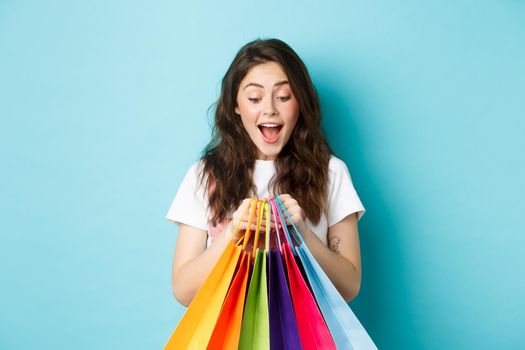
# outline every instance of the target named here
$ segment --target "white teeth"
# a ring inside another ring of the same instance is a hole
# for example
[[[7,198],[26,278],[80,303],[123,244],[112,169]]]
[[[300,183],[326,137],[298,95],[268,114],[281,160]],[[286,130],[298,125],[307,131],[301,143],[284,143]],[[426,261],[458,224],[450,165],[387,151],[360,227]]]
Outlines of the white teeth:
[[[259,124],[259,126],[268,127],[278,127],[282,125],[274,124],[261,123],[263,124]]]

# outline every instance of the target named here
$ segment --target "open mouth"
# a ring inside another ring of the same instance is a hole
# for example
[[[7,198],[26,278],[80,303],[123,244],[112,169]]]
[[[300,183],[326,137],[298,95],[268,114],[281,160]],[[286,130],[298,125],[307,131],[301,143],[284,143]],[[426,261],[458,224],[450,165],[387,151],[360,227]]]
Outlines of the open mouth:
[[[258,125],[258,127],[261,132],[264,141],[271,144],[276,142],[278,139],[283,126],[282,124],[272,123],[262,123]]]

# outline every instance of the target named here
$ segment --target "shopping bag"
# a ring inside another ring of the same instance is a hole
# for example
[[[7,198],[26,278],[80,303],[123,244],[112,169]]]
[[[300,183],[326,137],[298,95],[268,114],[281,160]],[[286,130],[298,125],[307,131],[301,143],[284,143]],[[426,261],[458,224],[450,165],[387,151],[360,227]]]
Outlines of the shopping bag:
[[[312,349],[336,349],[336,346],[318,307],[315,300],[304,279],[294,258],[291,248],[291,239],[288,234],[287,241],[282,243],[281,247],[281,253],[284,257],[285,264],[287,269],[288,277],[295,316],[297,323],[302,348],[306,350]],[[279,208],[275,204],[274,207],[279,214],[277,226],[286,228],[285,222]],[[273,199],[269,203],[276,203]]]
[[[214,329],[207,347],[208,350],[237,349],[240,335],[245,298],[248,279],[251,267],[252,259],[251,254],[243,251],[238,271],[236,271],[234,279],[224,302]]]
[[[294,236],[289,233],[285,224],[284,229],[289,236],[297,242],[297,246],[293,247],[302,263],[304,269],[320,309],[338,349],[350,349],[361,350],[378,349],[349,306],[337,290],[305,244],[300,233],[292,221],[283,204],[278,197],[275,200],[281,209],[280,213],[286,215],[293,228]],[[283,221],[285,217],[280,217]]]
[[[255,257],[255,261],[246,300],[239,343],[239,350],[269,350],[269,323],[266,272],[266,257],[267,245],[269,234],[265,234],[265,245],[264,250],[258,249],[258,243],[260,230],[263,214],[268,206],[268,202],[260,201],[260,209],[254,238],[253,251]],[[267,216],[267,232],[269,229],[269,221]]]
[[[248,281],[252,268],[252,253],[247,251],[247,245],[250,239],[250,235],[246,235],[242,245],[241,260],[239,270],[235,272],[235,276],[222,308],[211,337],[207,347],[208,350],[230,349],[234,349],[238,347],[241,332],[241,328],[244,310],[246,292]],[[248,226],[251,227],[252,219],[250,217]]]
[[[243,236],[236,242],[230,240],[221,256],[190,304],[176,328],[165,345],[164,350],[197,349],[206,349],[210,339],[234,275],[240,257],[243,250],[241,244],[246,241],[250,231],[248,226]],[[255,212],[255,208],[254,204],[256,200],[252,199],[242,215],[244,216],[249,207],[251,208],[249,221],[252,221]],[[240,222],[236,226],[231,236],[233,237],[239,228]]]
[[[275,235],[269,237],[274,237],[275,245],[269,244],[268,257],[268,278],[270,341],[270,349],[301,349],[301,345],[291,297],[282,260],[283,258],[280,251],[281,243],[278,226],[276,224],[275,229]],[[275,209],[271,205],[274,222],[278,222]]]

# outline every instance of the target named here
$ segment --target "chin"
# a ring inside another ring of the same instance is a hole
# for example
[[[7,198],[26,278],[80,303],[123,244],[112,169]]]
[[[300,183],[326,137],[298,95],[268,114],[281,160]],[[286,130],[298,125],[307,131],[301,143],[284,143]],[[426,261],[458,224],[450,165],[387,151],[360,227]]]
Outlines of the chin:
[[[277,150],[266,150],[259,148],[259,150],[260,154],[266,158],[273,159],[277,158],[277,157],[280,153],[282,148],[280,148]]]

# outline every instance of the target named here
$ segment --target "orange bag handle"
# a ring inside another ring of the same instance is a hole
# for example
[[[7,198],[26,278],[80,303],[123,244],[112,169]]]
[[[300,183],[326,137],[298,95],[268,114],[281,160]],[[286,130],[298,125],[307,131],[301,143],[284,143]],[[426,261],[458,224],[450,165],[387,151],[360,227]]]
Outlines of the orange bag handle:
[[[241,249],[246,250],[247,245],[251,237],[251,233],[252,233],[251,227],[253,220],[255,216],[255,212],[257,208],[259,202],[256,198],[252,198],[250,202],[251,209],[250,211],[250,215],[248,220],[248,224],[244,235],[242,239],[243,239],[243,244]],[[255,204],[251,204],[254,203],[255,201]],[[243,216],[244,218],[244,213]]]
[[[249,233],[250,230],[249,230],[252,219],[255,212],[255,208],[251,210],[250,209],[250,214],[249,218],[248,223],[249,224],[245,232],[245,234],[240,237],[237,241],[238,242],[233,242],[234,244],[239,245],[242,243],[244,244],[243,240],[245,240],[245,236],[250,234]],[[258,200],[257,199],[252,197],[249,203],[244,210],[242,216],[243,217],[245,216],[247,211],[251,208],[253,202]],[[231,238],[232,242],[235,235],[238,231],[240,226],[241,220],[239,220],[234,229],[231,235],[230,240]]]

